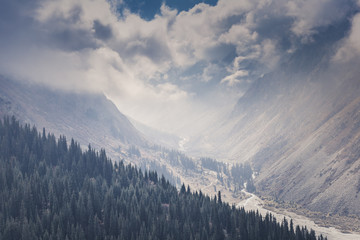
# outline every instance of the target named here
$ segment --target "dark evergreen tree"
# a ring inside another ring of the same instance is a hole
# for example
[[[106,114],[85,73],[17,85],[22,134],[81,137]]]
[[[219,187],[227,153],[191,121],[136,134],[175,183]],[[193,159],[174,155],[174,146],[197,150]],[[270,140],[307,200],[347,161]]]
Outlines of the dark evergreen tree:
[[[104,150],[97,152],[89,146],[86,151],[82,151],[79,144],[72,139],[68,146],[66,138],[62,135],[57,141],[54,135],[46,134],[45,129],[40,133],[29,125],[21,126],[15,118],[6,117],[0,124],[0,239],[8,240],[15,239],[62,239],[69,240],[86,239],[90,240],[151,239],[240,239],[289,240],[317,239],[315,232],[296,226],[295,231],[292,222],[288,223],[285,218],[280,225],[270,214],[263,217],[257,212],[246,212],[243,208],[239,209],[222,202],[220,191],[213,199],[198,192],[192,193],[189,186],[182,185],[180,192],[163,177],[159,178],[157,172],[140,171],[136,167],[118,162],[114,164],[107,158]],[[186,164],[186,160],[179,160],[182,164]],[[318,239],[325,239],[321,235]]]

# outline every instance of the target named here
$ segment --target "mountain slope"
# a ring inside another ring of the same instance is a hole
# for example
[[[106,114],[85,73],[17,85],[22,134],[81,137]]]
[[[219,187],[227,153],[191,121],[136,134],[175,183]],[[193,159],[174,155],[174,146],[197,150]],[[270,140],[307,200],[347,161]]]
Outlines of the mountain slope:
[[[115,105],[104,96],[99,94],[81,93],[72,93],[52,90],[44,86],[21,83],[0,78],[0,117],[5,115],[16,116],[23,123],[44,127],[57,136],[64,135],[70,138],[79,139],[82,149],[87,149],[89,144],[93,147],[106,149],[109,156],[116,162],[120,160],[137,166],[143,170],[156,170],[160,175],[164,175],[171,183],[180,187],[183,182],[190,185],[194,189],[201,189],[204,193],[214,195],[221,189],[223,195],[223,199],[236,204],[238,195],[234,195],[231,189],[218,179],[217,172],[202,167],[201,161],[192,158],[179,151],[168,149],[161,144],[165,141],[171,145],[176,145],[178,140],[171,135],[153,132],[157,141],[148,140],[148,136],[144,137],[115,106]],[[150,133],[145,127],[145,133]],[[234,183],[230,181],[227,185]]]
[[[262,133],[265,139],[264,143],[256,154],[251,159],[256,167],[260,169],[259,175],[256,180],[260,191],[286,201],[295,201],[315,211],[337,213],[346,215],[352,213],[360,216],[359,208],[360,200],[358,196],[359,184],[360,157],[359,153],[360,119],[360,103],[356,93],[360,88],[346,89],[351,79],[341,79],[344,81],[334,89],[328,89],[326,94],[321,93],[322,84],[314,84],[305,88],[303,93],[297,93],[297,97],[300,101],[291,102],[288,95],[283,102],[290,102],[289,106],[284,106],[282,110],[272,109],[264,112],[269,116],[269,123]],[[273,118],[268,111],[278,113]],[[276,121],[270,121],[276,117]],[[270,136],[275,136],[272,140]]]
[[[90,240],[101,239],[255,239],[300,239],[325,239],[321,236],[317,238],[313,230],[309,231],[305,228],[295,227],[285,219],[280,225],[270,214],[263,217],[257,212],[245,212],[244,208],[238,209],[222,202],[220,192],[217,198],[211,199],[200,192],[192,193],[183,186],[179,192],[163,178],[159,179],[156,172],[147,172],[143,173],[130,165],[126,166],[121,161],[114,166],[103,149],[98,153],[91,148],[83,152],[78,144],[74,141],[68,146],[64,136],[57,141],[53,135],[40,134],[28,125],[23,127],[14,119],[5,118],[0,124],[0,225],[0,239],[86,239]]]
[[[115,105],[102,94],[84,93],[73,93],[57,91],[44,87],[27,83],[22,83],[8,80],[0,76],[0,116],[7,115],[13,115],[23,122],[33,124],[44,127],[58,136],[61,134],[78,139],[81,144],[86,146],[90,143],[93,147],[105,147],[113,157],[118,153],[115,149],[133,144],[134,145],[142,146],[146,145],[146,139],[135,128],[126,117],[117,109]]]
[[[238,162],[250,161],[259,173],[255,180],[258,192],[282,200],[296,202],[314,211],[347,215],[352,214],[360,217],[360,149],[360,100],[359,96],[360,88],[360,70],[355,66],[342,65],[332,60],[333,53],[339,37],[330,34],[337,29],[330,29],[326,36],[333,36],[332,40],[322,44],[316,40],[296,52],[276,70],[255,81],[249,89],[239,100],[231,116],[205,134],[211,136],[206,144],[201,145],[201,139],[191,143],[197,146],[204,146],[203,151],[210,151],[225,161]]]

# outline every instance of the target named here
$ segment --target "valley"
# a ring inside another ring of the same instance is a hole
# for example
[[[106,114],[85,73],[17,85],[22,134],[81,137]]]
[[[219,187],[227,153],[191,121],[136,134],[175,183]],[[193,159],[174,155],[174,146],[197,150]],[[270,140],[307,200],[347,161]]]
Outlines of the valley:
[[[328,237],[329,240],[335,240],[339,239],[344,240],[356,240],[360,238],[360,233],[343,232],[340,230],[333,227],[325,227],[320,225],[316,223],[312,220],[304,216],[289,211],[285,209],[281,210],[272,208],[270,211],[268,206],[262,199],[251,193],[243,192],[246,194],[246,198],[238,203],[236,207],[243,207],[247,210],[252,210],[259,211],[263,216],[267,213],[271,213],[277,219],[281,219],[286,218],[290,221],[291,218],[295,225],[305,226],[309,229],[314,229],[316,232]]]
[[[360,240],[360,0],[331,0],[315,1],[293,0],[200,0],[184,1],[162,0],[145,1],[121,0],[30,0],[2,0],[0,4],[0,132],[0,192],[0,239],[67,239],[71,240],[156,239],[206,239],[292,240],[296,239],[325,240],[310,229],[328,236],[329,240]],[[266,214],[262,217],[254,211],[245,212],[242,207],[264,213],[270,211],[279,221]],[[284,217],[306,227],[294,229]],[[96,235],[90,234],[96,225]],[[94,198],[94,189],[99,192]]]
[[[64,134],[80,139],[81,146],[86,150],[89,145],[101,148],[105,148],[109,156],[116,162],[121,160],[143,169],[155,170],[179,188],[183,183],[193,191],[197,191],[210,196],[216,196],[220,190],[223,201],[237,205],[241,199],[253,207],[265,209],[298,219],[298,224],[305,225],[322,233],[329,234],[329,239],[338,239],[330,236],[342,236],[339,230],[330,228],[326,229],[315,224],[311,221],[321,222],[317,215],[308,210],[300,211],[301,207],[295,209],[298,214],[291,213],[292,209],[279,197],[269,201],[265,197],[264,201],[254,197],[248,198],[249,193],[244,193],[243,189],[248,180],[236,180],[239,173],[231,172],[238,162],[224,158],[219,161],[211,158],[193,157],[187,156],[181,149],[186,151],[193,139],[179,138],[179,150],[172,150],[153,143],[147,139],[146,134],[142,133],[132,126],[130,122],[114,107],[110,101],[100,95],[91,95],[55,93],[48,89],[42,87],[40,92],[37,86],[10,82],[3,78],[1,95],[2,103],[0,107],[2,116],[12,114],[18,117],[23,122],[43,126],[57,136]],[[356,224],[358,220],[357,215],[352,218],[338,217],[327,215],[328,219],[326,225],[345,230],[359,230],[349,225],[343,224],[343,220]],[[273,196],[262,189],[261,181],[262,177],[261,172],[255,174],[256,194]],[[271,156],[270,149],[265,148],[259,152],[251,165],[256,168],[259,160]],[[176,137],[162,134],[161,139],[170,139],[176,144]],[[351,238],[359,235],[354,234],[350,235],[342,235]],[[77,104],[70,107],[71,102],[76,100]],[[253,176],[252,170],[248,175],[252,180]],[[152,130],[152,136],[160,135]],[[50,97],[57,100],[46,101]],[[314,220],[306,220],[305,215]],[[38,98],[31,98],[30,95],[36,95]],[[99,109],[103,109],[100,116]],[[109,109],[107,113],[103,111]]]

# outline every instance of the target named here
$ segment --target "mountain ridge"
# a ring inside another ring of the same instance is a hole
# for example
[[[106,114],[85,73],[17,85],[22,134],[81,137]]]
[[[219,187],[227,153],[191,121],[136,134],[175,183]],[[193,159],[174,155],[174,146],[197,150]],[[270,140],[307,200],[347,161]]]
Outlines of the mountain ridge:
[[[334,61],[334,54],[345,31],[340,27],[327,29],[329,36],[335,30],[334,37],[321,46],[322,41],[308,43],[308,54],[303,53],[303,49],[298,49],[299,53],[294,53],[292,58],[286,61],[273,71],[254,81],[244,95],[240,97],[232,113],[222,122],[206,132],[207,139],[200,137],[189,143],[190,151],[197,148],[204,152],[208,151],[218,158],[226,162],[243,162],[250,161],[258,173],[254,180],[259,194],[271,196],[280,201],[295,202],[313,211],[320,211],[324,213],[360,216],[359,174],[360,158],[359,152],[360,146],[360,110],[359,99],[360,83],[359,79],[360,71],[357,67]]]
[[[256,211],[245,212],[244,208],[238,208],[222,202],[221,193],[212,198],[200,192],[193,192],[183,185],[179,191],[163,178],[159,178],[156,172],[139,170],[131,165],[125,166],[122,161],[113,163],[106,155],[105,150],[98,152],[89,147],[87,151],[82,151],[78,143],[73,140],[68,146],[65,136],[55,139],[54,135],[37,132],[36,126],[30,129],[30,125],[21,126],[15,118],[4,117],[0,124],[0,163],[0,220],[3,227],[0,230],[0,239],[68,239],[72,240],[120,239],[229,239],[301,239],[320,240],[327,239],[321,235],[316,237],[315,231],[295,226],[284,218],[280,224],[270,213],[263,217]]]
[[[47,87],[35,84],[23,82],[18,82],[1,77],[0,80],[0,111],[0,116],[9,115],[13,115],[23,122],[33,124],[44,127],[58,136],[62,134],[78,139],[83,146],[90,144],[96,147],[101,147],[101,144],[105,144],[109,152],[115,155],[116,151],[112,151],[114,146],[138,145],[143,146],[147,144],[145,137],[139,132],[135,128],[130,122],[105,95],[99,93],[61,92],[53,90]]]

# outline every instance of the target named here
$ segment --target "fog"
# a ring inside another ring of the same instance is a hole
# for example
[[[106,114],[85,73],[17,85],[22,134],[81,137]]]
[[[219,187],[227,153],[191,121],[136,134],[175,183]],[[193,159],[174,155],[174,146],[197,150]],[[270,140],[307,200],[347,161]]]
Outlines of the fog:
[[[2,0],[0,10],[0,74],[13,79],[44,84],[52,88],[73,91],[102,92],[116,104],[120,111],[132,118],[151,127],[185,137],[195,135],[212,126],[230,114],[238,100],[247,90],[253,82],[270,72],[277,70],[302,47],[318,41],[316,37],[320,30],[348,20],[349,24],[344,30],[340,40],[329,49],[334,66],[357,66],[360,53],[360,28],[359,1],[351,1],[323,0],[319,1],[283,0],[279,1],[263,0],[220,0],[214,6],[203,3],[196,4],[189,9],[181,11],[167,6],[165,1],[156,15],[146,20],[138,13],[130,11],[124,1],[88,0],[37,0],[26,2],[18,0]]]

